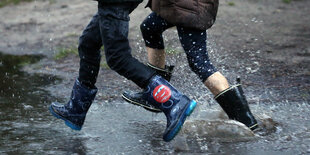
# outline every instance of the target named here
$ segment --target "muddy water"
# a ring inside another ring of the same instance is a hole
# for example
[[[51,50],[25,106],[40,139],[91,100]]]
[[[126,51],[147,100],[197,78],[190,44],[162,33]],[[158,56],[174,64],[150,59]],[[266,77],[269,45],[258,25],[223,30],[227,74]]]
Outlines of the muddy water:
[[[56,77],[52,75],[30,74],[22,71],[21,69],[24,65],[28,65],[36,62],[40,60],[43,56],[31,56],[27,55],[21,56],[15,56],[3,54],[0,53],[0,153],[30,153],[34,151],[36,152],[40,149],[42,145],[52,133],[48,128],[49,116],[46,109],[47,105],[51,100],[55,100],[55,98],[44,89],[47,85],[54,84],[58,81]]]
[[[58,120],[49,114],[47,109],[51,101],[64,99],[58,99],[44,89],[61,81],[53,75],[32,74],[21,71],[23,66],[40,60],[41,56],[15,56],[0,54],[0,60],[0,142],[0,154],[119,154],[157,154],[182,153],[187,154],[194,153],[217,154],[236,154],[240,155],[253,154],[310,154],[310,113],[309,96],[304,96],[293,100],[281,99],[262,102],[257,98],[251,98],[251,106],[254,113],[259,117],[266,115],[270,116],[275,124],[269,124],[269,126],[251,134],[238,123],[225,120],[217,105],[203,106],[199,105],[182,132],[178,135],[174,141],[167,143],[162,140],[162,135],[165,125],[164,117],[160,115],[155,115],[128,104],[120,102],[95,101],[88,113],[83,129],[79,132],[73,131],[64,125],[63,121]],[[300,93],[292,88],[287,88],[284,90],[272,90],[268,93],[258,92],[263,95],[259,98],[269,98],[275,94],[285,96],[285,92]],[[218,133],[214,128],[223,129],[223,125],[227,130]],[[253,96],[254,91],[247,95]]]

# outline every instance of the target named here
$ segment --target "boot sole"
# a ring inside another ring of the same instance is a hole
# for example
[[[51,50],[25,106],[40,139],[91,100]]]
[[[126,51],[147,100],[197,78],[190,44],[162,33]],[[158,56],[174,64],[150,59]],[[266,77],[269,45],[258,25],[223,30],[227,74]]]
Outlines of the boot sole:
[[[258,124],[257,123],[249,127],[252,131],[253,131],[258,128]]]
[[[148,106],[135,101],[130,99],[123,95],[122,94],[122,98],[126,101],[134,105],[136,105],[142,107],[151,112],[159,113],[162,112],[160,109],[153,108]]]
[[[175,129],[172,129],[170,133],[166,134],[168,135],[163,137],[164,141],[168,142],[172,140],[178,133],[182,127],[187,117],[191,115],[191,114],[194,110],[197,104],[197,102],[193,100],[192,99],[189,105],[188,105],[186,110],[183,113],[180,118],[177,124],[174,128]]]
[[[49,108],[50,113],[55,117],[59,119],[61,119],[66,122],[64,123],[69,127],[74,130],[76,130],[80,131],[82,127],[76,125],[71,122],[55,112],[52,107],[51,105]]]

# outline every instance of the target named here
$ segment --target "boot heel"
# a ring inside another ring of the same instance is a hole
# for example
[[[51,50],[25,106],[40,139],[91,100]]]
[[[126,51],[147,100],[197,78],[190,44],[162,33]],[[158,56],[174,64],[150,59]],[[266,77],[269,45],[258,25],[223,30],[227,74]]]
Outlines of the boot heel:
[[[171,131],[166,137],[165,135],[163,139],[167,142],[171,141],[178,133],[182,127],[188,115],[189,117],[190,115],[193,111],[195,108],[197,104],[196,101],[192,100],[186,110],[185,113],[184,112],[182,116],[181,116],[179,121],[175,128],[171,130]]]
[[[223,91],[216,96],[215,99],[226,113],[230,119],[236,120],[244,124],[252,130],[253,130],[258,127],[257,126],[257,122],[255,118],[251,112],[247,101],[241,86],[240,82],[240,78],[236,80],[239,84],[232,86],[229,88]]]
[[[49,109],[50,113],[55,117],[64,121],[67,126],[74,130],[79,130],[77,131],[81,130],[81,127],[78,126],[73,124],[73,123],[70,122],[66,119],[56,113],[50,105]]]
[[[197,104],[197,102],[193,100],[191,100],[191,102],[186,112],[186,115],[188,116],[192,115],[191,114],[194,110]]]
[[[65,120],[62,118],[62,117],[55,113],[53,109],[52,110],[52,106],[50,106],[49,109],[50,113],[55,117],[59,119]]]
[[[75,125],[68,121],[65,121],[65,124],[69,127],[74,130],[80,131],[81,129],[81,127]]]

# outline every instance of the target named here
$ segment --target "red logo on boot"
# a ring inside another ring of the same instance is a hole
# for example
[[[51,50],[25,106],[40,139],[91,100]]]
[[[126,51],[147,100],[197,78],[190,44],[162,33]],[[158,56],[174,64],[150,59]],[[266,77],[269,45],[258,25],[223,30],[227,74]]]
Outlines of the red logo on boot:
[[[160,85],[156,87],[153,92],[153,96],[156,101],[160,103],[164,103],[168,101],[170,99],[171,95],[171,91],[167,86],[163,85]]]

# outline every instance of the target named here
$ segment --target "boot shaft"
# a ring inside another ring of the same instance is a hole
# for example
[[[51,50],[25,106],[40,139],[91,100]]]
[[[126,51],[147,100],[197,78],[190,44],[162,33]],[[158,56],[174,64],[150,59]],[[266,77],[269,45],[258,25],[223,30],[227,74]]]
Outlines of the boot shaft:
[[[251,129],[252,129],[256,128],[257,124],[257,122],[250,110],[245,96],[243,90],[240,83],[225,90],[216,96],[215,99],[220,105],[226,113],[230,119],[236,120],[242,123],[243,123]]]
[[[78,79],[76,79],[71,94],[70,100],[67,105],[66,103],[66,108],[77,113],[80,113],[87,112],[93,101],[95,97],[98,90],[96,87],[92,89],[89,88],[81,84]]]
[[[163,111],[165,111],[173,106],[173,103],[178,103],[183,95],[179,92],[168,82],[160,76],[155,75],[150,81],[149,85],[147,86],[146,90],[143,95],[143,98],[155,107],[162,110]]]
[[[155,66],[149,63],[147,63],[148,67],[149,67],[155,71],[157,75],[159,75],[163,77],[163,78],[169,82],[171,79],[173,70],[175,66],[167,66],[166,64],[164,69],[163,69]]]
[[[136,93],[137,92],[127,91],[122,94],[122,98],[128,102],[133,104],[136,105],[144,107],[145,109],[150,111],[153,112],[162,112],[161,110],[157,108],[150,104],[149,103],[148,101],[143,98],[144,94],[149,90],[145,89],[144,91]],[[164,69],[156,67],[149,63],[148,62],[148,67],[149,67],[156,72],[156,74],[160,76],[169,82],[171,78],[174,66],[165,66],[165,68]],[[162,100],[165,100],[165,98],[162,98]],[[164,89],[164,91],[167,90],[169,89]],[[161,88],[162,89],[166,87]],[[168,91],[167,93],[169,93]]]
[[[77,78],[76,80],[72,90],[70,99],[68,103],[64,105],[57,102],[53,102],[50,107],[49,109],[52,114],[57,118],[64,120],[66,125],[75,130],[81,130],[82,126],[83,126],[84,122],[87,112],[91,105],[94,99],[97,92],[97,88],[91,89],[81,84]]]
[[[142,96],[144,100],[148,101],[150,104],[159,109],[164,113],[167,119],[167,124],[166,129],[164,133],[163,138],[165,141],[169,141],[173,139],[177,134],[180,130],[187,117],[192,113],[196,106],[196,102],[190,99],[177,90],[168,82],[160,76],[155,75],[150,81],[150,82]]]
[[[168,123],[172,120],[178,115],[179,111],[179,109],[182,109],[190,103],[191,101],[188,97],[184,95],[173,87],[171,84],[161,77],[159,76],[154,76],[151,80],[150,84],[148,85],[147,90],[143,95],[143,98],[156,108],[160,109],[166,116],[167,118]]]

